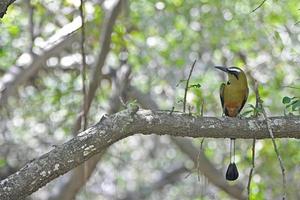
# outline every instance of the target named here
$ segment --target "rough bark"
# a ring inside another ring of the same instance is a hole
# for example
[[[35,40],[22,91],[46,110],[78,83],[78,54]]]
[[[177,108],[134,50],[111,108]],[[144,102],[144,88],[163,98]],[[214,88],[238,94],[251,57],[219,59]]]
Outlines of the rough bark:
[[[206,117],[194,117],[186,114],[178,113],[173,113],[171,116],[168,112],[145,110],[138,111],[138,106],[133,106],[128,109],[101,119],[97,124],[82,132],[68,142],[58,146],[53,150],[30,162],[17,172],[0,182],[0,199],[6,200],[21,199],[31,194],[52,180],[74,168],[109,146],[114,143],[124,138],[138,133],[146,135],[154,133],[158,135],[162,135],[166,134],[174,136],[200,137],[223,138],[237,138],[250,139],[254,136],[258,139],[265,139],[270,137],[264,120],[258,119],[245,119]],[[270,124],[276,138],[300,138],[300,117],[270,117]]]

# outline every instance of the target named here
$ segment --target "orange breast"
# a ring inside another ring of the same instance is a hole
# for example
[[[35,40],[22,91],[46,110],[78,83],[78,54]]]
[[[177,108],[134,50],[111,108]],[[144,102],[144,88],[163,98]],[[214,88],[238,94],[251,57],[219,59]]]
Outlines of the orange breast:
[[[230,117],[236,117],[238,114],[239,110],[241,106],[241,104],[236,102],[228,102],[224,103],[224,106],[227,112],[227,113],[225,112],[226,115]]]

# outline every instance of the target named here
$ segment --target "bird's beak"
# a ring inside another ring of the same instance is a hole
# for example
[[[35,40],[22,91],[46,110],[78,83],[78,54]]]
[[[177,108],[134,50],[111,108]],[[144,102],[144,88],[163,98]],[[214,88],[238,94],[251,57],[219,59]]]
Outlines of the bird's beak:
[[[216,68],[223,71],[227,73],[229,72],[227,68],[222,66],[215,66],[215,68]]]

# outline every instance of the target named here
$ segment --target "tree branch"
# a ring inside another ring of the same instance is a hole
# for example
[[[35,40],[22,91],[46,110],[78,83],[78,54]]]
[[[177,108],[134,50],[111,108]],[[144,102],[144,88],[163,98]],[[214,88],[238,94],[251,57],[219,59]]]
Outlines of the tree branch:
[[[15,2],[15,0],[1,0],[0,3],[0,18],[2,18],[6,13],[7,9],[11,4]]]
[[[145,110],[138,111],[138,107],[132,106],[131,108],[103,118],[97,124],[82,132],[68,142],[58,146],[53,150],[30,162],[17,172],[0,182],[0,199],[18,199],[23,198],[31,194],[52,180],[74,168],[117,141],[127,137],[138,133],[146,135],[153,134],[163,135],[168,134],[174,136],[200,137],[223,138],[237,138],[252,139],[254,133],[257,139],[261,139],[270,138],[265,120],[255,119],[245,119],[245,120],[230,118],[205,117],[199,118],[180,113],[174,113],[170,116],[168,112]],[[300,138],[300,117],[270,117],[270,127],[273,131],[274,137],[281,138]]]

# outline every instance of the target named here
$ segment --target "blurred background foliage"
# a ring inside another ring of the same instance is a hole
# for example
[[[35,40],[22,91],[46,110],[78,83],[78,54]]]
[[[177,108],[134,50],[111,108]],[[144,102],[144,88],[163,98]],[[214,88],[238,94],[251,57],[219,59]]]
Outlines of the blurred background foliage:
[[[253,12],[262,2],[242,0],[235,2],[228,0],[221,1],[213,0],[168,0],[164,1],[148,0],[130,0],[125,2],[113,29],[111,48],[102,70],[104,74],[118,69],[125,64],[131,67],[131,85],[150,95],[160,108],[169,110],[174,106],[176,110],[181,110],[185,82],[194,59],[198,60],[189,84],[201,84],[200,88],[191,88],[188,93],[187,102],[192,112],[199,115],[202,102],[204,106],[204,116],[221,116],[221,108],[219,100],[219,86],[225,77],[213,68],[214,64],[241,67],[260,84],[259,89],[269,116],[300,115],[300,4],[299,0],[265,1],[263,5]],[[60,144],[72,138],[72,128],[81,108],[82,102],[80,69],[81,61],[79,38],[69,47],[50,57],[28,81],[18,87],[17,93],[9,98],[8,103],[1,108],[0,135],[0,171],[3,178],[28,161],[52,149],[52,145]],[[188,172],[184,173],[172,183],[160,188],[148,188],[166,173],[179,166],[192,170],[193,164],[172,142],[167,136],[135,136],[123,140],[110,147],[91,178],[75,199],[121,199],[129,192],[145,194],[144,199],[231,199],[228,195],[207,181],[204,176],[198,181],[196,172],[187,177]],[[0,79],[14,66],[22,66],[29,61],[28,55],[34,53],[33,59],[44,52],[44,42],[78,17],[80,0],[42,0],[15,1],[1,21],[0,26]],[[281,173],[271,140],[257,141],[256,152],[256,166],[251,189],[252,199],[279,199],[281,192]],[[86,0],[85,4],[87,73],[91,73],[96,61],[100,47],[99,38],[102,30],[105,13],[110,9],[114,1]],[[300,141],[292,139],[279,139],[277,143],[287,171],[288,195],[289,199],[300,199],[300,153],[299,149]],[[217,139],[205,139],[203,146],[205,155],[214,163],[215,167],[224,173],[228,160],[229,140]],[[111,79],[102,79],[101,86],[98,90],[88,117],[89,126],[96,123],[108,108],[112,87]],[[251,164],[251,140],[237,140],[237,161],[240,171],[240,182],[245,188]],[[32,195],[32,199],[48,199],[63,178],[59,178]],[[251,86],[247,104],[243,110],[246,117],[250,117],[255,103],[255,95]],[[193,139],[194,145],[200,146],[200,139]]]

